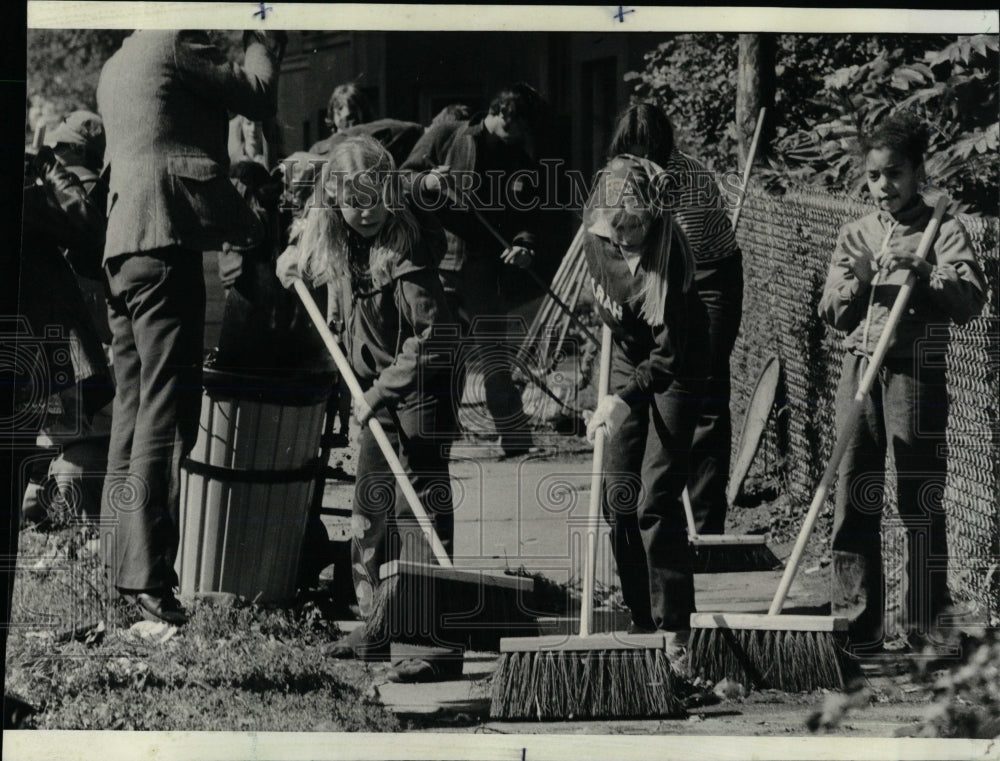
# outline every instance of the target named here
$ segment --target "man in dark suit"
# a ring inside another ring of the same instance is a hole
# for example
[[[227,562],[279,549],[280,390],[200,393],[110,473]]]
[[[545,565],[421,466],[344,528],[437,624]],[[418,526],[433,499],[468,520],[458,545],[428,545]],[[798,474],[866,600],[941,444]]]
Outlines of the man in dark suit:
[[[179,581],[173,568],[178,546],[180,463],[196,440],[201,396],[201,371],[206,298],[201,252],[249,245],[262,234],[255,216],[228,179],[228,110],[260,121],[276,115],[278,69],[285,45],[285,33],[244,32],[245,64],[230,64],[204,31],[139,30],[132,34],[103,68],[97,92],[98,109],[104,121],[110,177],[107,232],[103,263],[109,286],[108,306],[117,386],[107,475],[102,502],[102,519],[117,526],[108,554],[113,584],[146,618],[181,625],[187,618],[172,591]]]

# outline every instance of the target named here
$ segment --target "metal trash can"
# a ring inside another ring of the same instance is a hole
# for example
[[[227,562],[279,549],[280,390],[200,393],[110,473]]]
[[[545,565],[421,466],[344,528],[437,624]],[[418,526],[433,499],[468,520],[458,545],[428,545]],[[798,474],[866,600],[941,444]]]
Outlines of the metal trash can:
[[[327,371],[298,371],[293,375],[255,375],[206,367],[203,372],[204,392],[197,443],[182,465],[179,549],[175,565],[182,595],[200,592],[230,592],[261,603],[286,601],[294,596],[305,527],[321,467],[318,455],[327,401],[337,376]]]

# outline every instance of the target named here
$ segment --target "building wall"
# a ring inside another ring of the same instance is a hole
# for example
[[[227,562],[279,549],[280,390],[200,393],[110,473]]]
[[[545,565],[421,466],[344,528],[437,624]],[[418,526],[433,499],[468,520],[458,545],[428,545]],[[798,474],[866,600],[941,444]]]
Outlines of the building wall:
[[[625,72],[641,68],[643,53],[654,48],[664,37],[659,34],[389,32],[299,32],[290,34],[289,52],[282,68],[279,116],[283,123],[286,151],[301,150],[327,134],[322,118],[330,92],[338,84],[355,80],[372,97],[376,118],[391,117],[427,124],[442,107],[452,102],[463,102],[475,110],[486,109],[493,94],[505,83],[523,80],[539,88],[552,104],[552,132],[541,140],[540,153],[566,159],[570,165],[591,174],[601,163],[616,113],[627,104],[630,88],[624,80]]]
[[[664,34],[630,33],[602,34],[567,34],[566,56],[568,60],[569,97],[567,106],[573,120],[571,160],[574,165],[589,174],[597,170],[603,163],[616,116],[628,104],[631,87],[624,79],[626,72],[642,69],[644,52],[654,49],[664,38]]]
[[[378,118],[386,113],[384,33],[375,32],[298,32],[290,34],[288,52],[282,66],[279,90],[279,120],[283,128],[283,144],[287,153],[307,149],[313,143],[329,134],[324,118],[329,97],[336,85],[355,81],[370,99]]]

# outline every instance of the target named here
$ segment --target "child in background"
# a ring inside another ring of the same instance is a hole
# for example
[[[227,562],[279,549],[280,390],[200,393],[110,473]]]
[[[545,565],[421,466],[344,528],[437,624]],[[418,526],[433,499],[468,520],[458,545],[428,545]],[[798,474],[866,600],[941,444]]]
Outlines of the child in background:
[[[694,262],[686,239],[667,211],[652,195],[652,182],[659,167],[648,161],[627,155],[617,157],[601,172],[584,214],[584,250],[600,318],[614,333],[609,395],[601,399],[587,428],[591,441],[600,425],[607,429],[603,511],[611,529],[611,540],[625,601],[632,614],[631,632],[668,631],[686,633],[695,604],[690,552],[681,496],[689,473],[689,448],[699,409],[694,392],[703,381],[706,369],[707,318],[693,284]]]
[[[723,534],[728,505],[726,491],[730,468],[732,429],[730,406],[731,388],[730,359],[741,324],[743,293],[742,256],[714,173],[698,161],[682,153],[675,145],[672,126],[666,114],[654,104],[641,103],[630,106],[619,116],[609,150],[609,155],[628,153],[650,160],[662,168],[657,179],[659,190],[669,205],[672,218],[687,238],[695,263],[694,283],[708,318],[708,374],[699,390],[701,410],[692,440],[690,471],[687,487],[698,534]]]
[[[337,86],[332,92],[328,105],[326,122],[333,132],[339,132],[356,125],[369,122],[373,119],[372,107],[358,85],[354,83],[347,83]]]
[[[430,550],[366,422],[376,416],[391,441],[445,548],[452,553],[453,508],[448,459],[456,428],[450,393],[452,381],[440,342],[433,341],[435,326],[453,322],[434,266],[445,244],[443,231],[429,215],[419,214],[399,191],[392,154],[371,137],[349,137],[331,152],[323,186],[325,197],[309,203],[306,215],[295,223],[291,245],[279,258],[276,271],[286,288],[299,276],[312,286],[344,279],[350,284],[350,298],[343,333],[347,357],[365,393],[363,402],[356,401],[356,414],[361,424],[352,519],[352,562],[356,596],[363,616],[371,614],[381,565],[395,558],[424,562],[425,558],[404,556]],[[398,662],[388,676],[392,681],[423,682],[457,677],[462,671],[461,652],[440,649]],[[365,642],[363,626],[333,649],[333,656],[389,659],[388,643]]]
[[[946,580],[948,552],[944,508],[948,403],[944,357],[947,351],[946,329],[950,320],[961,325],[979,314],[985,301],[986,283],[963,226],[948,214],[925,261],[914,256],[933,210],[919,194],[924,181],[924,155],[928,143],[926,129],[913,114],[897,112],[860,141],[868,187],[880,210],[842,227],[819,306],[819,315],[837,330],[846,331],[846,354],[836,398],[837,431],[847,414],[901,285],[912,271],[917,277],[909,304],[897,326],[850,445],[839,467],[833,534],[832,614],[850,619],[849,637],[856,652],[877,651],[883,646],[883,575],[880,533],[883,502],[868,495],[884,493],[886,447],[891,447],[897,474],[898,511],[907,531],[905,617],[910,646],[920,646],[939,624],[938,617],[951,602]]]

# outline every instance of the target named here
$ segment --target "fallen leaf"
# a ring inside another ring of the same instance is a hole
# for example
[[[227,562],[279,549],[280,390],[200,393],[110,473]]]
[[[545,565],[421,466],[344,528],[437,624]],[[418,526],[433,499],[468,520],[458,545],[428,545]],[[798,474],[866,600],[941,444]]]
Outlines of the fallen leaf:
[[[729,700],[738,700],[747,696],[747,689],[740,683],[727,677],[719,681],[714,687],[713,692],[722,699]]]
[[[142,639],[162,644],[170,640],[179,632],[179,628],[163,622],[140,621],[130,627],[128,631]]]

